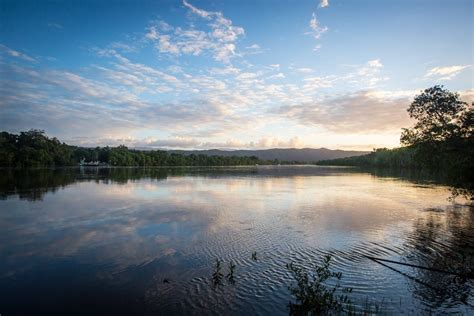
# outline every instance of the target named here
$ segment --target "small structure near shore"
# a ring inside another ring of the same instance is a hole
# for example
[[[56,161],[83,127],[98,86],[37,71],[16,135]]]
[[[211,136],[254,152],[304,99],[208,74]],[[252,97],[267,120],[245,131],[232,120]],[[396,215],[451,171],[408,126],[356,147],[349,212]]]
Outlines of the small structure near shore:
[[[85,161],[85,158],[84,158],[80,160],[79,165],[79,166],[84,167],[91,167],[106,166],[109,164],[105,163],[101,163],[100,161]]]

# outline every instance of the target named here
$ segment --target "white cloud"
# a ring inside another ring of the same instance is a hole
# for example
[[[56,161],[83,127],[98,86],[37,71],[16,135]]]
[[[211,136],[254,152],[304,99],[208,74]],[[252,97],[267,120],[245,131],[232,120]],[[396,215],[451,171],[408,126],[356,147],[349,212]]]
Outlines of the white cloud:
[[[101,146],[115,146],[124,145],[130,148],[166,149],[230,149],[234,150],[239,149],[257,149],[280,148],[300,148],[305,146],[298,136],[292,137],[288,139],[283,139],[276,137],[262,137],[255,141],[246,142],[236,139],[230,139],[223,141],[215,141],[213,142],[203,141],[193,137],[172,136],[167,138],[161,138],[149,137],[141,139],[130,137],[108,137],[102,138],[80,137],[73,137],[66,140],[68,144],[79,146],[93,147],[98,145]]]
[[[216,12],[206,11],[198,8],[186,1],[183,1],[183,5],[188,9],[190,13],[204,19],[207,23],[209,30],[201,30],[197,29],[193,26],[188,29],[180,27],[175,28],[163,21],[161,21],[154,26],[151,26],[145,36],[146,39],[156,42],[155,47],[160,53],[178,56],[182,54],[198,56],[208,52],[212,55],[214,59],[221,62],[228,63],[232,57],[237,55],[237,48],[236,43],[245,33],[244,29],[238,26],[234,26],[231,20],[225,18],[221,12]],[[255,44],[246,49],[250,49],[249,53],[255,53],[259,51],[259,46]]]
[[[149,29],[148,34],[147,32],[145,36],[147,39],[154,40],[158,39],[158,33],[155,26],[151,26]]]
[[[285,78],[285,75],[284,74],[280,72],[281,73],[278,73],[274,75],[269,76],[268,79],[281,79]]]
[[[311,30],[310,32],[307,32],[304,34],[312,36],[314,39],[319,40],[323,34],[327,32],[329,30],[327,26],[321,26],[317,18],[315,13],[313,11],[312,16],[312,17],[309,23],[309,26]],[[318,44],[314,46],[313,51],[317,51],[321,49],[322,45]]]
[[[469,68],[472,66],[470,65],[452,65],[454,66],[436,67],[432,68],[425,74],[425,78],[435,77],[439,80],[451,80],[460,73],[464,70]]]
[[[230,139],[224,142],[205,142],[200,144],[197,148],[204,148],[227,149],[258,149],[281,148],[300,148],[306,146],[297,135],[288,139],[284,139],[276,137],[262,137],[256,141],[244,142],[240,140]]]
[[[84,137],[76,138],[74,137],[68,140],[68,143],[73,145],[89,147],[98,146],[115,146],[124,145],[130,148],[143,148],[156,149],[161,148],[165,149],[180,148],[197,148],[201,143],[194,138],[174,136],[167,138],[158,138],[150,137],[139,139],[132,137],[110,137],[100,138]]]
[[[208,12],[204,10],[199,9],[195,7],[189,3],[185,0],[183,0],[183,5],[189,9],[190,9],[191,12],[201,17],[209,20],[214,13],[212,12]]]
[[[312,16],[309,25],[312,31],[308,33],[306,33],[311,35],[316,39],[320,39],[321,36],[328,31],[328,28],[325,26],[321,27],[318,20],[317,19],[315,14],[313,11]]]
[[[25,54],[15,50],[11,49],[8,47],[4,45],[0,44],[0,52],[6,53],[7,54],[12,57],[19,58],[29,62],[35,62],[37,61],[33,58]]]
[[[368,61],[368,65],[371,67],[376,68],[382,68],[383,66],[383,65],[380,61],[380,59],[374,59],[376,60],[372,60]]]
[[[245,48],[249,49],[254,50],[259,50],[260,48],[261,47],[257,44],[253,44],[247,47]]]
[[[298,72],[303,73],[312,73],[314,70],[311,68],[307,67],[303,67],[302,68],[298,68],[294,69]]]
[[[383,68],[383,65],[380,59],[373,59],[362,65],[350,65],[347,67],[355,68],[355,70],[341,77],[346,83],[350,83],[355,85],[362,89],[367,88],[373,88],[377,86],[381,83],[386,81],[390,78],[380,75]]]
[[[246,52],[245,50],[244,54],[247,55],[251,55],[263,53],[263,51],[261,47],[257,44],[252,44],[252,45],[245,47]]]
[[[324,8],[329,6],[329,0],[320,0],[319,6],[320,8]]]
[[[161,52],[164,53],[179,54],[181,50],[186,53],[191,53],[194,55],[198,55],[201,51],[202,50],[199,46],[193,45],[184,46],[180,48],[179,46],[175,44],[170,42],[170,36],[168,35],[157,35],[157,39],[159,40],[155,47]]]

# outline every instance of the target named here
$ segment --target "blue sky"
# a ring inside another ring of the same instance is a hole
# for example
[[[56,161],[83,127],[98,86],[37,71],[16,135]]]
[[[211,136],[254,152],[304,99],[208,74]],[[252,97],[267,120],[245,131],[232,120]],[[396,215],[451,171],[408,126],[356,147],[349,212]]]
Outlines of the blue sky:
[[[356,149],[399,146],[400,129],[411,124],[406,109],[414,95],[424,88],[439,84],[459,93],[467,102],[474,100],[473,49],[473,2],[460,0],[364,1],[335,0],[321,1],[189,1],[1,1],[0,6],[0,129],[14,132],[38,127],[68,143],[88,146],[125,144],[130,147],[187,148],[230,148],[317,147]]]

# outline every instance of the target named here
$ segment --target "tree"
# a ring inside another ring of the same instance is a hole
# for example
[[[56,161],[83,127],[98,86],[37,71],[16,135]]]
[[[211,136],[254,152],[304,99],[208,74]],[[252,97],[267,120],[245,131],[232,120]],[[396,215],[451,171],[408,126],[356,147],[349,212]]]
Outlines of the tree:
[[[450,92],[442,86],[436,85],[436,86],[426,89],[419,95],[417,95],[407,110],[411,118],[418,120],[412,129],[404,129],[400,138],[402,144],[410,146],[427,143],[450,141],[457,139],[466,139],[472,137],[473,133],[473,109],[467,103],[460,100],[459,94]]]

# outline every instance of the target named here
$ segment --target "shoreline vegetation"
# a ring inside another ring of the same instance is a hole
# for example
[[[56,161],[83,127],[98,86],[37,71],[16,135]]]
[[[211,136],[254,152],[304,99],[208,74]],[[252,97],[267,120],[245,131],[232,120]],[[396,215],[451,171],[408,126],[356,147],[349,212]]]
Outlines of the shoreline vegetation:
[[[265,164],[269,165],[281,163],[277,160],[262,160],[255,156],[213,156],[192,154],[188,155],[170,152],[163,150],[142,150],[130,149],[123,145],[116,147],[98,147],[92,148],[73,146],[61,142],[56,138],[49,138],[43,130],[31,130],[13,134],[4,131],[0,133],[0,167],[21,168],[58,167],[79,166],[81,160],[98,162],[109,166],[126,167],[147,167],[170,166],[231,166]],[[283,162],[290,165],[296,162]]]

